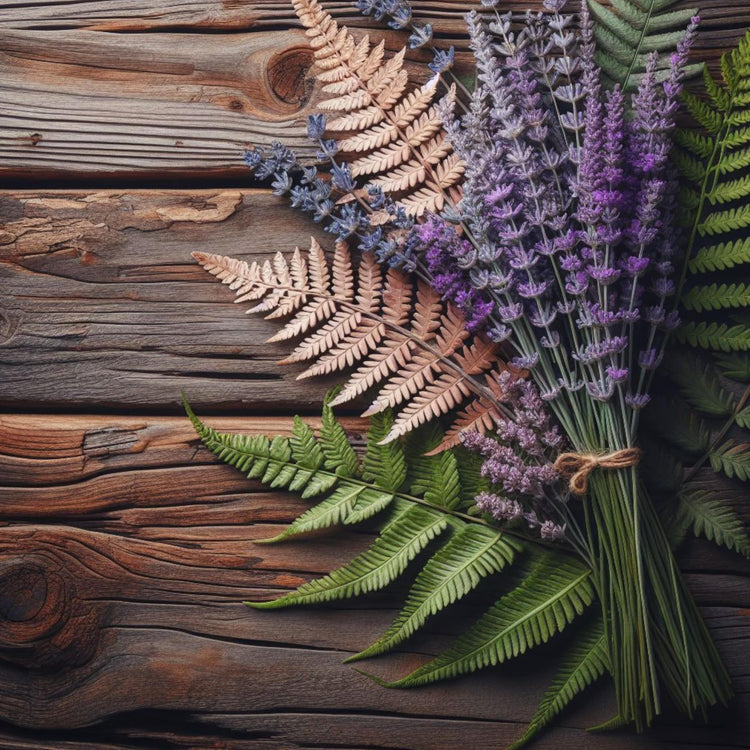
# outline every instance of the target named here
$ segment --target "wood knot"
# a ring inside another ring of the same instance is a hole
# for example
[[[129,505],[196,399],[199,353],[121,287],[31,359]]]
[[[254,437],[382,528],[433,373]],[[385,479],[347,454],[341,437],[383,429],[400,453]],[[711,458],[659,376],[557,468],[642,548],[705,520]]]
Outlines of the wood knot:
[[[269,60],[267,71],[268,83],[271,90],[279,100],[296,108],[301,108],[306,104],[310,97],[312,89],[312,81],[308,81],[307,74],[313,63],[313,53],[309,48],[297,47],[281,51]]]
[[[17,332],[21,321],[20,317],[17,313],[2,311],[0,314],[0,345],[7,344],[13,339]]]
[[[57,571],[48,569],[44,562],[26,558],[6,560],[0,563],[0,659],[27,668],[47,670],[86,663],[95,649],[97,628],[96,617],[90,607],[78,597],[74,579]]]

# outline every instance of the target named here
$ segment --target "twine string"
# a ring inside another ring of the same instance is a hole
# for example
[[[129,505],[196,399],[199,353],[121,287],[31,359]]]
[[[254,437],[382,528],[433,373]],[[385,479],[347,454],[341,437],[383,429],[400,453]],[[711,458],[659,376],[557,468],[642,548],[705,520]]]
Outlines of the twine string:
[[[640,461],[642,453],[641,449],[633,447],[603,454],[566,452],[559,455],[555,462],[553,467],[560,475],[569,480],[569,488],[572,493],[579,496],[585,495],[588,490],[588,481],[590,473],[598,468],[613,469],[627,468],[637,465]]]

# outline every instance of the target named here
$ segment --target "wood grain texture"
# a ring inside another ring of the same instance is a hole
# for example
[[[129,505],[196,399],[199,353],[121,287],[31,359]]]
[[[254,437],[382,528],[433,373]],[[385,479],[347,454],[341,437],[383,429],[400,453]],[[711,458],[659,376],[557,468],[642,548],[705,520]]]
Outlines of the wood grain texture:
[[[53,29],[84,28],[101,31],[140,31],[162,29],[181,30],[245,31],[249,29],[287,26],[297,21],[290,4],[281,0],[207,0],[197,3],[192,0],[152,0],[146,5],[140,0],[87,0],[83,2],[61,3],[54,0],[43,0],[32,4],[24,0],[0,1],[0,27],[22,29]],[[469,9],[481,7],[479,3],[462,0],[415,0],[411,3],[416,19],[434,24],[436,34],[464,34],[463,16]],[[676,8],[700,7],[705,28],[738,27],[750,23],[750,9],[744,3],[732,3],[725,0],[680,0]],[[326,7],[337,20],[351,26],[370,26],[354,9],[350,1],[326,2]],[[541,0],[503,0],[501,8],[520,12],[541,6]]]
[[[223,288],[192,264],[190,251],[205,250],[255,259],[306,244],[315,226],[263,191],[249,189],[241,157],[244,146],[278,138],[305,151],[304,121],[319,97],[309,73],[311,56],[287,0],[0,0],[0,185],[0,321],[0,519],[0,748],[6,750],[291,750],[298,748],[425,750],[498,748],[519,735],[551,673],[554,647],[512,665],[417,691],[393,692],[376,686],[340,661],[376,638],[389,624],[406,586],[343,605],[275,612],[250,611],[240,601],[277,595],[352,558],[371,539],[367,531],[339,531],[280,546],[256,546],[307,507],[294,495],[266,491],[215,460],[198,445],[177,401],[183,388],[201,415],[215,427],[232,431],[286,433],[291,412],[318,413],[327,380],[294,381],[298,369],[275,365],[289,349],[262,343],[278,326],[244,314]],[[649,735],[588,735],[583,729],[612,715],[610,691],[597,688],[536,745],[542,750],[736,750],[750,745],[750,565],[707,543],[688,544],[680,560],[731,672],[738,695],[732,706],[691,727],[669,714]],[[450,617],[440,617],[396,654],[361,665],[380,676],[395,677],[425,661],[487,604],[481,591]],[[704,0],[698,54],[713,65],[750,22],[750,6],[740,0]],[[468,60],[461,15],[474,4],[463,0],[415,1],[416,16],[433,23],[442,42],[456,43],[464,69]],[[344,1],[329,4],[336,18],[361,28],[368,24]],[[502,0],[505,8],[538,7],[537,0]],[[395,50],[404,37],[386,32],[387,46]],[[355,437],[362,433],[362,421],[346,418]],[[51,183],[88,189],[49,190]],[[188,184],[191,190],[154,189]]]
[[[288,2],[164,0],[147,4],[135,1],[93,0],[86,2],[0,2],[0,179],[5,184],[45,184],[49,179],[104,184],[141,179],[248,179],[241,157],[247,145],[267,145],[272,139],[281,139],[307,159],[316,151],[305,138],[305,117],[314,110],[320,94],[309,73],[312,57]],[[694,54],[715,68],[721,52],[736,41],[750,21],[748,5],[711,0],[702,4],[703,27]],[[420,3],[414,14],[433,23],[444,44],[456,44],[459,72],[470,68],[462,15],[476,4],[462,0],[443,3]],[[331,5],[340,20],[361,26],[366,22],[345,2]],[[373,38],[385,37],[391,51],[405,43],[404,34],[373,30]],[[537,0],[516,0],[503,6],[520,10],[541,5]],[[424,64],[411,68],[418,81],[427,74]],[[410,60],[426,62],[427,52],[409,53]]]
[[[334,747],[439,750],[460,744],[479,749],[500,747],[518,734],[549,674],[544,656],[425,689],[393,692],[379,687],[340,662],[349,652],[364,647],[391,622],[394,596],[378,595],[346,606],[266,612],[247,610],[240,601],[278,594],[347,560],[367,543],[368,534],[336,532],[278,546],[257,546],[253,542],[272,535],[306,507],[296,496],[266,492],[198,447],[185,418],[33,416],[19,414],[0,417],[0,515],[5,521],[0,534],[0,718],[17,728],[0,729],[0,745],[4,748],[270,748]],[[739,696],[732,709],[716,714],[708,727],[683,727],[669,720],[647,737],[585,735],[580,729],[607,717],[612,698],[606,690],[596,691],[538,743],[538,748],[629,748],[740,747],[750,728],[748,715],[750,655],[742,643],[750,634],[749,566],[706,544],[694,544],[686,559],[690,581],[734,677]],[[441,618],[399,653],[365,665],[376,674],[392,677],[414,667],[445,644],[448,636],[480,611],[482,599],[473,599],[456,618]],[[215,418],[210,422],[220,429],[287,433],[289,418],[245,419]],[[346,425],[358,434],[363,424],[355,419]],[[715,591],[722,590],[722,604],[715,603]]]
[[[196,249],[255,259],[308,246],[317,227],[281,200],[263,191],[243,190],[180,191],[25,192],[0,195],[0,283],[5,291],[0,299],[0,402],[8,408],[61,409],[145,409],[179,413],[179,393],[183,389],[200,409],[241,414],[272,408],[318,412],[322,396],[333,381],[323,378],[295,381],[303,366],[280,367],[275,363],[291,351],[290,344],[265,345],[265,340],[278,330],[278,323],[249,315],[232,302],[233,294],[207,274],[189,256]]]

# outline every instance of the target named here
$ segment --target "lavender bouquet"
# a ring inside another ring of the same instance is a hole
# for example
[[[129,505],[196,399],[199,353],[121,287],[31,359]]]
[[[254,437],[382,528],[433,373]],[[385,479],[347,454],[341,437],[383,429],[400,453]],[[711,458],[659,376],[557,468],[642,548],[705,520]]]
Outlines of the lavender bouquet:
[[[453,648],[391,686],[418,685],[506,660],[562,631],[598,597],[601,618],[593,618],[567,683],[581,688],[609,669],[615,685],[619,723],[644,728],[660,713],[664,695],[689,717],[731,697],[728,675],[677,567],[666,530],[640,478],[639,420],[670,334],[678,325],[678,283],[686,266],[678,217],[678,179],[669,156],[696,18],[678,35],[660,35],[659,45],[675,43],[672,55],[632,56],[621,86],[609,80],[628,56],[605,34],[619,56],[614,62],[597,50],[586,0],[577,14],[565,12],[566,0],[546,0],[543,13],[526,13],[521,23],[483,0],[484,11],[466,16],[477,77],[472,92],[452,73],[453,50],[435,49],[428,82],[409,90],[403,50],[385,61],[384,46],[351,36],[314,0],[293,0],[314,49],[333,120],[311,115],[307,132],[319,150],[317,168],[306,164],[281,143],[246,156],[255,172],[337,238],[332,267],[315,241],[307,254],[257,265],[198,252],[198,262],[270,318],[292,316],[275,340],[304,336],[288,361],[315,360],[300,377],[357,368],[342,390],[325,405],[321,450],[303,426],[292,443],[250,443],[215,433],[194,419],[205,442],[221,458],[270,479],[273,486],[303,487],[297,471],[316,486],[302,495],[338,488],[279,537],[365,518],[389,508],[418,507],[391,518],[370,550],[335,572],[273,602],[255,603],[264,608],[325,601],[384,587],[428,542],[449,528],[454,535],[418,576],[404,609],[384,636],[352,659],[381,654],[407,639],[426,619],[523,554],[535,561],[523,583],[500,599]],[[366,413],[374,419],[362,474],[330,408],[376,387],[381,390]],[[411,32],[409,47],[432,47],[432,28],[415,23],[405,0],[359,0],[360,10]],[[421,436],[419,426],[450,414],[455,421],[446,438]],[[526,734],[524,742],[576,693],[555,695]],[[354,271],[350,247],[361,259]],[[337,474],[317,476],[321,465]]]
[[[409,249],[424,262],[437,288],[457,302],[480,294],[489,337],[513,350],[512,364],[527,371],[540,396],[561,426],[569,448],[558,455],[549,472],[519,459],[538,456],[526,431],[500,426],[499,440],[466,433],[463,444],[487,457],[483,468],[496,490],[479,498],[480,507],[502,522],[518,516],[518,495],[556,510],[569,538],[593,569],[603,612],[620,718],[644,728],[660,710],[661,689],[688,715],[728,696],[727,677],[701,619],[679,575],[668,541],[637,475],[639,411],[648,403],[652,374],[661,361],[668,335],[677,325],[674,276],[680,261],[680,234],[676,219],[677,177],[668,159],[683,75],[698,19],[693,19],[664,72],[657,69],[658,55],[652,55],[630,101],[618,85],[605,91],[595,59],[591,18],[583,4],[580,37],[571,30],[572,16],[560,14],[565,0],[546,0],[546,15],[528,15],[521,31],[512,31],[510,14],[487,20],[472,12],[467,19],[479,79],[464,114],[445,104],[441,111],[447,133],[466,166],[463,198],[456,210],[416,226]],[[560,495],[559,474],[568,478],[571,501]]]

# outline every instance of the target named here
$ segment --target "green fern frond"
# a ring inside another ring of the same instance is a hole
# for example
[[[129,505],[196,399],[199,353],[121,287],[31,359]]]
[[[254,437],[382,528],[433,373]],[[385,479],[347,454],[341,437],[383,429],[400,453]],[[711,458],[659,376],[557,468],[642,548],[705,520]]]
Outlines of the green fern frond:
[[[672,10],[677,0],[612,0],[611,5],[606,5],[598,0],[589,0],[589,7],[595,23],[594,33],[598,48],[597,60],[603,71],[613,83],[618,83],[625,89],[635,87],[638,78],[645,70],[648,53],[655,51],[661,54],[661,67],[668,67],[668,54],[678,43],[691,19],[697,13],[696,9],[686,9]]]
[[[744,383],[750,382],[750,354],[737,352],[723,355],[717,355],[717,364],[725,376],[734,380]]]
[[[573,699],[606,673],[609,662],[607,644],[602,621],[597,617],[586,625],[582,632],[576,634],[576,639],[563,656],[556,674],[522,737],[505,749],[507,750],[519,750],[524,747],[573,701]]]
[[[290,439],[222,434],[200,422],[185,401],[185,408],[202,442],[221,459],[267,485],[322,497],[271,542],[336,525],[352,525],[379,513],[379,532],[369,548],[344,566],[273,601],[247,604],[259,609],[275,609],[295,605],[320,603],[366,594],[392,583],[429,544],[436,546],[412,586],[406,604],[388,632],[363,656],[388,650],[421,628],[430,616],[448,607],[474,589],[484,578],[511,565],[519,554],[534,557],[533,545],[453,508],[480,482],[475,478],[464,488],[462,477],[470,474],[469,467],[479,474],[477,462],[463,462],[461,472],[453,448],[428,457],[423,454],[443,439],[433,425],[413,432],[406,439],[380,444],[394,422],[388,410],[373,416],[360,478],[350,452],[340,443],[343,430],[335,424],[327,397],[320,439],[303,421],[296,417]],[[571,581],[559,575],[547,583],[551,601],[541,609],[538,617],[564,619],[590,602],[588,573],[580,584],[567,589]],[[543,554],[551,569],[587,571],[566,554],[545,550]],[[554,596],[554,579],[565,589]],[[532,623],[532,628],[552,627]]]
[[[733,395],[723,388],[712,366],[708,363],[703,362],[700,357],[689,351],[672,352],[668,354],[663,366],[663,372],[678,388],[681,394],[691,406],[706,416],[715,417],[727,416],[732,412],[734,400]]]
[[[593,602],[594,594],[590,570],[575,560],[562,560],[559,556],[542,553],[520,585],[504,596],[480,618],[467,633],[459,637],[451,648],[405,677],[388,685],[399,688],[414,687],[453,677],[485,667],[502,663],[548,641],[581,614]]]
[[[750,109],[746,110],[734,112],[727,115],[725,122],[727,126],[739,127],[750,123]]]
[[[691,274],[705,273],[725,270],[746,263],[750,263],[750,235],[746,238],[734,241],[724,242],[719,244],[701,248],[690,262],[688,268]],[[750,180],[748,180],[748,187],[750,190]]]
[[[258,609],[276,609],[294,605],[313,604],[353,597],[383,588],[400,576],[415,557],[427,544],[445,531],[448,526],[447,516],[423,508],[406,505],[401,512],[382,530],[369,549],[344,566],[323,577],[304,584],[295,591],[276,600],[261,602],[245,602],[249,606]]]
[[[318,443],[311,428],[299,417],[295,416],[293,420],[293,426],[292,435],[289,440],[289,444],[292,452],[292,456],[299,466],[314,471],[321,467],[325,462],[325,457],[322,448]]]
[[[683,100],[687,110],[697,122],[711,134],[718,134],[722,128],[723,120],[722,113],[719,111],[710,103],[689,92],[683,92]]]
[[[364,500],[369,497],[373,502],[383,501],[383,494],[378,492],[374,498],[365,486],[347,483],[336,488],[331,495],[302,514],[282,532],[276,536],[263,540],[263,543],[276,543],[297,536],[344,523],[360,499]]]
[[[709,134],[705,134],[692,130],[681,129],[675,135],[675,141],[687,151],[692,154],[701,159],[706,159],[710,157],[715,147],[715,139]]]
[[[442,442],[442,433],[435,422],[420,428],[416,440],[410,442],[407,446],[418,446],[420,450],[407,450],[406,455],[408,467],[407,480],[412,494],[423,497],[427,502],[447,508],[454,508],[461,501],[461,490],[457,459],[454,453],[449,451],[433,455],[424,455]]]
[[[721,63],[721,80],[717,81],[708,71],[704,71],[705,98],[687,95],[685,99],[689,111],[706,132],[681,131],[676,137],[681,146],[675,160],[685,179],[700,188],[696,202],[693,188],[689,209],[681,211],[689,237],[685,255],[689,262],[682,277],[690,289],[682,298],[683,308],[691,313],[677,332],[677,340],[689,346],[723,352],[750,351],[750,330],[741,320],[736,326],[699,316],[701,312],[745,308],[750,304],[750,285],[727,277],[711,278],[711,284],[702,284],[695,275],[722,272],[750,261],[750,177],[744,172],[750,164],[750,31],[734,50],[724,54]],[[702,172],[704,177],[698,186],[696,179]]]
[[[712,467],[715,472],[722,472],[731,479],[735,477],[742,481],[748,481],[750,478],[750,444],[746,443],[737,444],[732,440],[728,440],[721,446],[712,451],[709,456],[710,462]]]
[[[680,494],[680,510],[696,536],[703,536],[707,539],[750,558],[750,539],[741,520],[730,506],[714,492],[702,489],[693,489],[685,488]]]
[[[742,283],[738,284],[712,284],[708,286],[693,287],[683,298],[683,304],[686,309],[698,312],[734,308],[746,307],[750,305],[750,285]]]
[[[733,131],[727,135],[727,136],[724,140],[724,146],[727,148],[734,149],[745,145],[750,144],[750,127],[745,127],[738,130]]]
[[[691,154],[686,150],[674,148],[672,152],[672,159],[682,175],[695,186],[700,187],[703,183],[706,177],[706,167],[700,158]]]
[[[750,407],[746,407],[739,411],[735,416],[735,424],[744,429],[750,429]]]
[[[403,608],[388,630],[371,646],[346,661],[353,661],[371,657],[393,649],[422,627],[428,618],[469,593],[487,576],[500,571],[512,562],[521,548],[517,543],[492,529],[480,526],[465,526],[454,535],[450,541],[429,560],[416,578]]]
[[[696,456],[702,455],[708,448],[710,443],[710,432],[707,426],[683,400],[674,396],[670,398],[654,399],[643,412],[643,426],[653,434],[689,455]]]
[[[718,174],[722,176],[734,173],[750,166],[750,148],[746,148],[739,151],[724,153],[721,159],[717,164],[715,169]]]
[[[609,719],[597,725],[587,728],[586,732],[593,733],[601,733],[615,731],[630,726],[632,722],[617,714]]]
[[[708,67],[704,66],[703,71],[703,81],[705,90],[713,107],[720,112],[725,113],[729,112],[732,108],[732,98],[730,92],[717,83],[714,79]]]
[[[726,352],[739,351],[750,351],[750,329],[743,325],[730,326],[725,324],[702,322],[697,323],[691,321],[680,327],[676,332],[676,336],[679,341],[688,343],[692,346],[709,350]]]

